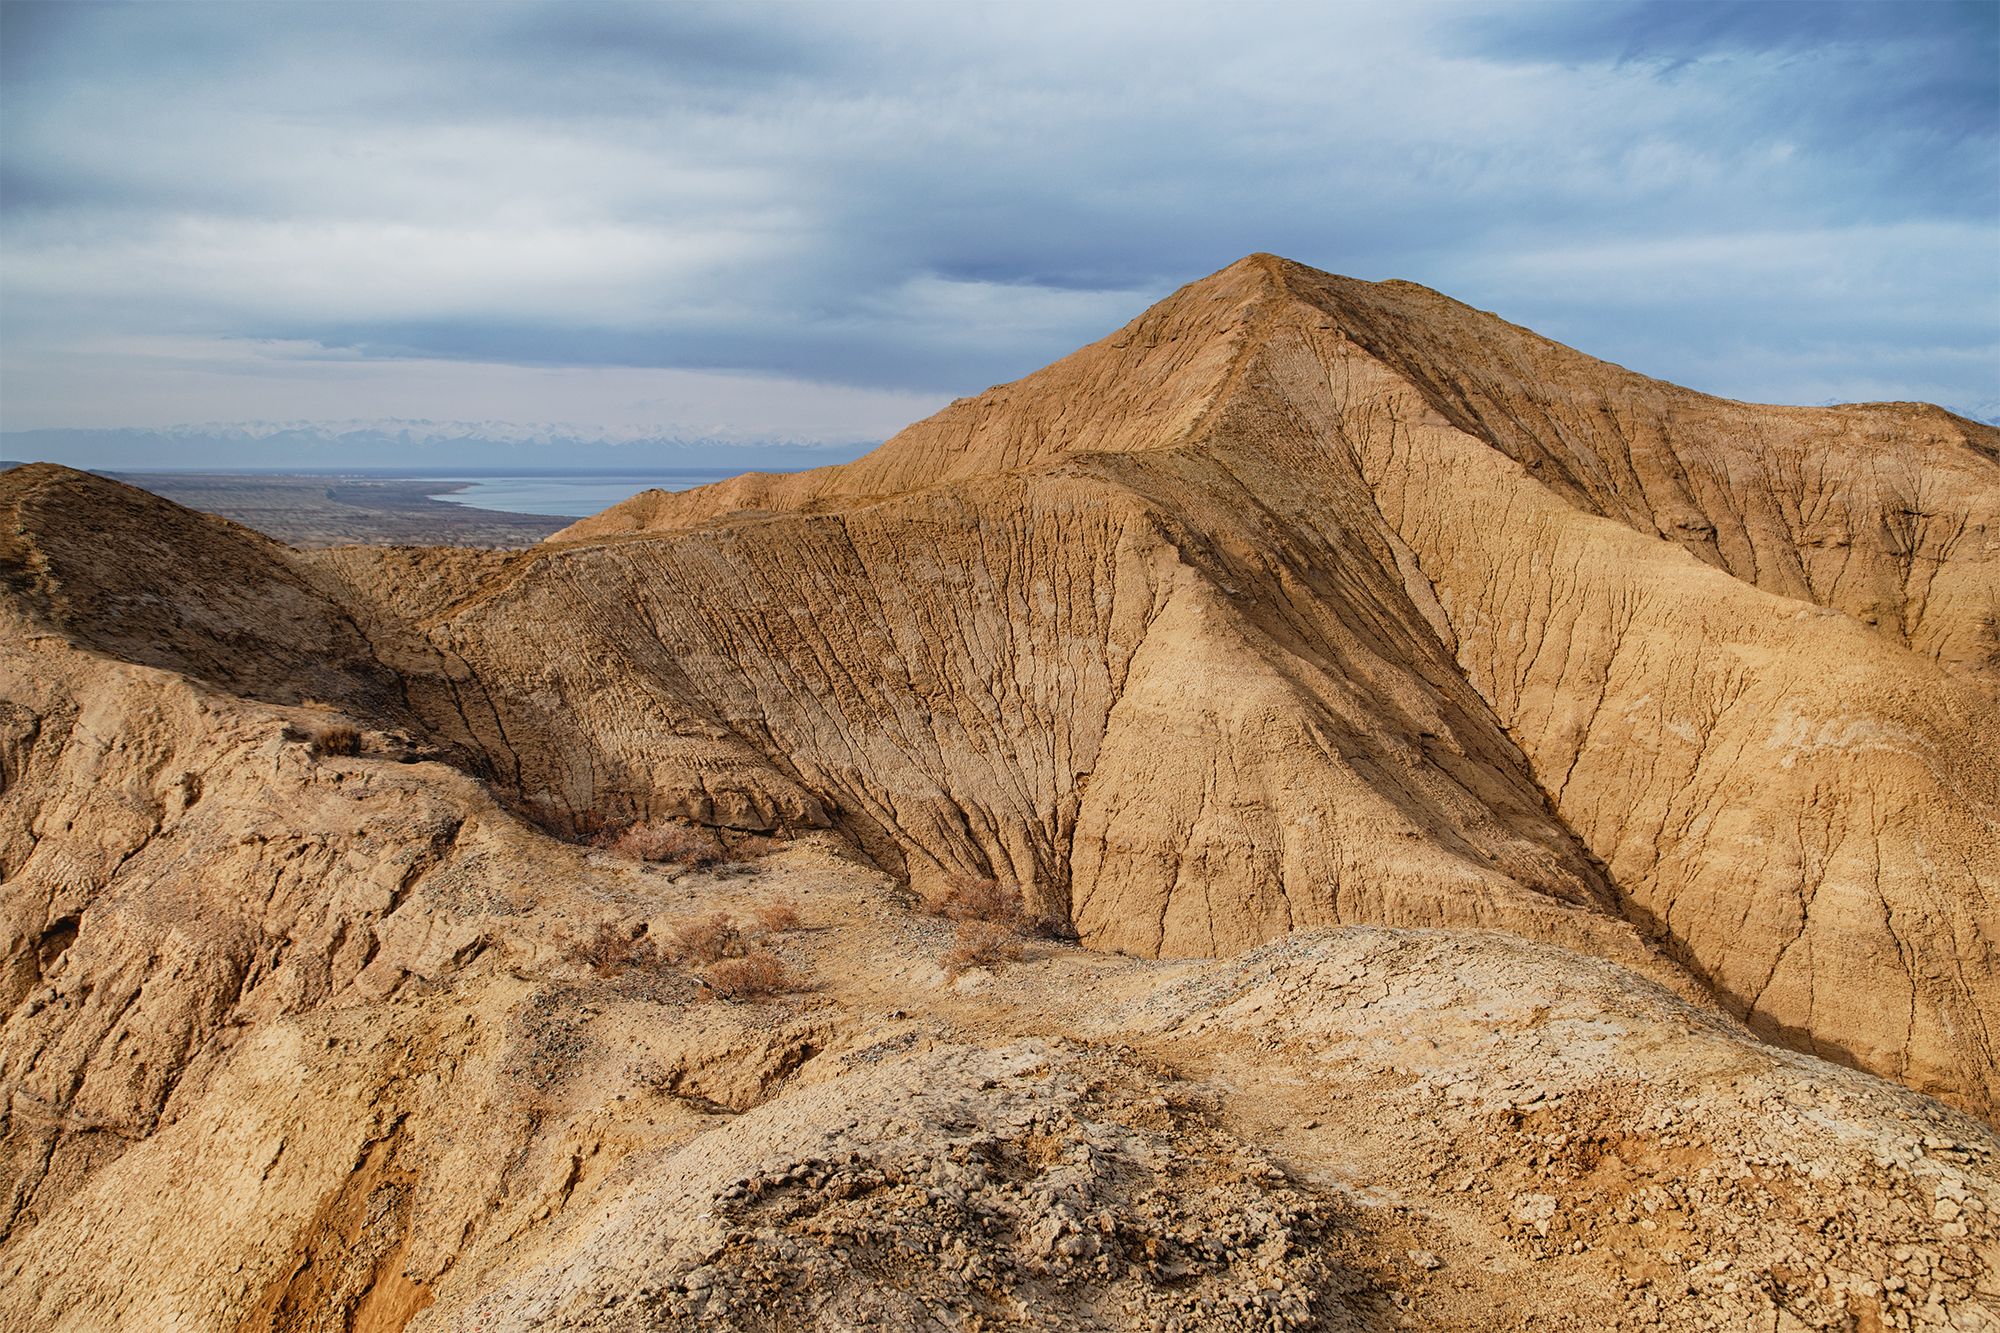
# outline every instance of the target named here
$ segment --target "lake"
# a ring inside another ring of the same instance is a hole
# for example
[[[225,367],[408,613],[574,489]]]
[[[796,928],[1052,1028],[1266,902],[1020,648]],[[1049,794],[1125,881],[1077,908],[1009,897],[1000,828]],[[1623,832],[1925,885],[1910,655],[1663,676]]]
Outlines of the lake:
[[[686,490],[737,475],[740,469],[692,470],[627,475],[581,474],[569,475],[472,476],[425,478],[441,485],[460,485],[465,489],[433,495],[436,500],[497,512],[576,518],[590,516],[648,489]]]

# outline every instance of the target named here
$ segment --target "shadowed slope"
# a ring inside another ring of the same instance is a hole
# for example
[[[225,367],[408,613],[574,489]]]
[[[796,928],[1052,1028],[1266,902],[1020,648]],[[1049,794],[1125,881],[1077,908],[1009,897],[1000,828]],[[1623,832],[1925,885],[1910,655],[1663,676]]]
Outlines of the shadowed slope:
[[[1951,670],[1848,615],[1746,586],[1675,543],[1582,512],[1534,474],[1439,416],[1419,390],[1351,343],[1304,319],[1268,339],[1256,374],[1278,415],[1357,458],[1383,514],[1410,548],[1444,607],[1459,664],[1524,749],[1555,809],[1607,868],[1633,919],[1662,926],[1682,956],[1760,1029],[1989,1107],[1997,1081],[1989,1016],[2000,1011],[1995,965],[2000,881],[2000,713],[1976,672]],[[1988,492],[1970,483],[1955,502],[1975,508]]]
[[[1090,943],[1151,953],[1231,951],[1297,925],[1357,919],[1500,925],[1644,956],[1608,911],[1610,892],[1542,804],[1484,704],[1459,678],[1399,580],[1302,532],[1240,531],[1242,485],[1224,473],[1155,479],[1151,497],[1088,468],[948,486],[827,515],[783,516],[625,543],[552,549],[427,629],[485,680],[534,678],[599,748],[535,746],[523,787],[591,806],[684,810],[682,793],[713,786],[699,767],[679,767],[677,730],[696,717],[761,752],[819,800],[856,842],[927,890],[952,874],[995,874],[1022,887],[1037,908],[1074,919]],[[561,625],[561,636],[523,644],[508,626]],[[613,711],[654,725],[612,727]],[[631,702],[651,697],[658,712],[635,715]]]
[[[10,610],[24,632],[52,634],[121,660],[183,672],[239,694],[290,702],[306,697],[387,703],[396,689],[343,609],[312,585],[289,548],[237,524],[193,511],[107,478],[48,464],[29,464],[0,473],[0,566]]]
[[[1430,409],[1454,427],[1494,447],[1571,505],[1679,545],[1700,559],[1766,591],[1839,609],[1957,672],[2000,685],[2000,432],[1925,404],[1869,404],[1824,408],[1775,407],[1726,401],[1653,380],[1574,351],[1412,283],[1362,283],[1280,261],[1273,268],[1291,292],[1322,316],[1320,323],[1410,384]]]

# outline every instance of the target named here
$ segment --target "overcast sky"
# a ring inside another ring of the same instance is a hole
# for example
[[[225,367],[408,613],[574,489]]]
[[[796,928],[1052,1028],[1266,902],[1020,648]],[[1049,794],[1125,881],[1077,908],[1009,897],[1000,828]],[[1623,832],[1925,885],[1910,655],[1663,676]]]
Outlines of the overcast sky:
[[[1982,417],[2000,416],[2000,6],[1992,3],[1542,4],[603,4],[1,3],[0,429],[392,418],[553,423],[610,433],[840,441],[880,437],[954,397],[1018,376],[1112,329],[1173,288],[1259,249],[1362,278],[1410,278],[1641,371],[1733,397],[1786,402],[1924,398]]]

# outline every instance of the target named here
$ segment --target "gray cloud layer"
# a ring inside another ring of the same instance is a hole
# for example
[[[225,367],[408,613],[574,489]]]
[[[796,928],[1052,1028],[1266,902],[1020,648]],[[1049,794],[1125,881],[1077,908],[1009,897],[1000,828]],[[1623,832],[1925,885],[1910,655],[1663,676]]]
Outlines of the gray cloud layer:
[[[843,386],[837,404],[770,427],[787,438],[880,434],[946,397],[1018,375],[1108,330],[1172,287],[1258,249],[1363,277],[1410,277],[1643,371],[1733,396],[1786,401],[1922,397],[1986,417],[2000,412],[2000,8],[1987,4],[1116,5],[85,4],[2,5],[5,424],[11,429],[313,415],[333,385],[354,396],[340,415],[485,419],[496,366],[536,367],[550,419],[573,420],[605,367],[716,373],[683,406],[658,386],[602,406],[603,425],[697,410],[710,433],[730,402],[812,401],[814,385]]]

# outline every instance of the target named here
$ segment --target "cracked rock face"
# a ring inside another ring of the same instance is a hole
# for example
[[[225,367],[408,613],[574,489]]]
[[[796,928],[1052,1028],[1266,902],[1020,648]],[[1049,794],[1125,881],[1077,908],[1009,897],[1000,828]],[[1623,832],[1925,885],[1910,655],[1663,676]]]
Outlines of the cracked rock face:
[[[1627,373],[1408,284],[1360,284],[1259,255],[1190,286],[1098,345],[922,422],[855,465],[638,498],[522,554],[354,547],[304,554],[101,478],[35,465],[0,479],[0,1324],[27,1329],[1249,1328],[1988,1328],[2000,1319],[1993,954],[2000,869],[2000,434],[1919,405],[1794,410],[1721,402]],[[944,965],[951,927],[912,908],[966,878],[996,878],[1081,945],[1019,941],[1020,961]],[[580,846],[580,836],[630,818],[699,824],[732,863],[681,869]],[[686,944],[721,912],[785,980],[745,994]]]

